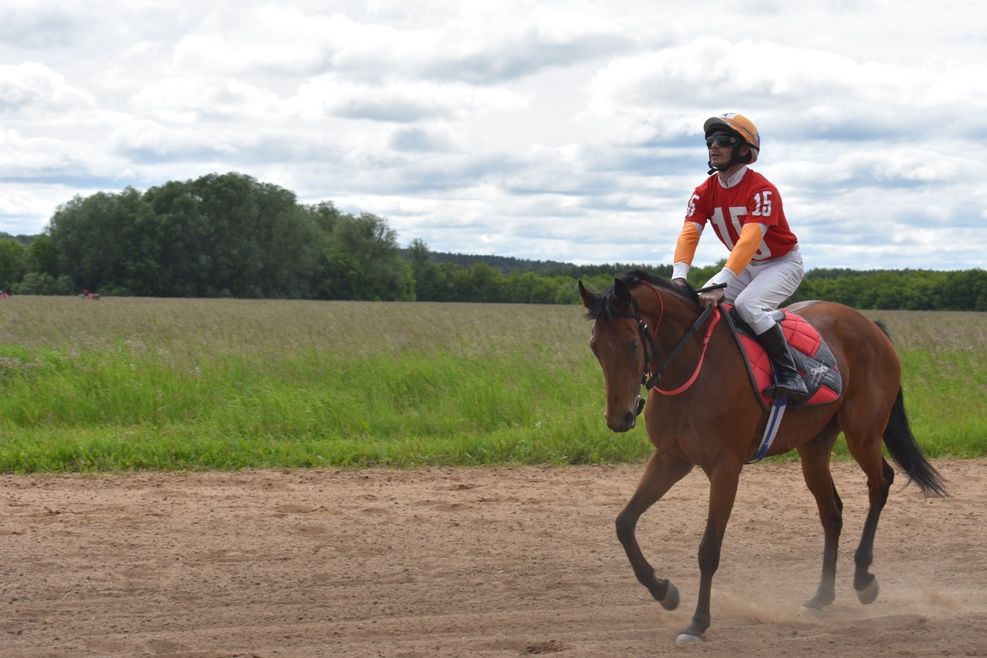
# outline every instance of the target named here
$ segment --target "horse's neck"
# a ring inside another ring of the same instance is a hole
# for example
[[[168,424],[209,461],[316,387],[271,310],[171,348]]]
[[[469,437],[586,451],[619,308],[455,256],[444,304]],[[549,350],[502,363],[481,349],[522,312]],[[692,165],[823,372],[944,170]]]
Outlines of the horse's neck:
[[[664,300],[664,309],[660,309],[660,318],[657,312],[654,317],[652,328],[656,344],[664,351],[671,349],[686,335],[698,319],[700,315],[690,303],[674,298]]]
[[[704,341],[709,324],[709,319],[700,326],[695,326],[701,315],[694,305],[680,299],[676,298],[671,300],[665,299],[660,319],[656,312],[653,318],[657,325],[651,329],[656,348],[650,366],[652,370],[660,369],[667,375],[666,381],[680,382],[689,377],[702,355]]]

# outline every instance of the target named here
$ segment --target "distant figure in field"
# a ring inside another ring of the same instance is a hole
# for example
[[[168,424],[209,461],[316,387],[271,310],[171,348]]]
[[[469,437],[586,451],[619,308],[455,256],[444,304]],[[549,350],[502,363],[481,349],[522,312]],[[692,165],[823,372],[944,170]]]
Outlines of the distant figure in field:
[[[10,294],[10,292],[9,288],[2,288],[4,289],[0,289],[0,299],[5,299],[9,298]]]
[[[80,299],[89,300],[99,300],[100,298],[99,294],[88,290],[89,289],[83,289],[83,292],[79,295]]]

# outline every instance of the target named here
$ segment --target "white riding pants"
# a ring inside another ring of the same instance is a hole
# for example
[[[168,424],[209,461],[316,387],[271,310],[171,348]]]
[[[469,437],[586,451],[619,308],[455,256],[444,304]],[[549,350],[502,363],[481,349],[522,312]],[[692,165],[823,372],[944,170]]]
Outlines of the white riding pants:
[[[729,283],[725,291],[725,300],[734,304],[738,314],[751,328],[755,334],[759,335],[770,329],[776,322],[769,314],[775,310],[787,299],[795,293],[804,275],[803,260],[797,246],[784,256],[764,262],[753,262]]]

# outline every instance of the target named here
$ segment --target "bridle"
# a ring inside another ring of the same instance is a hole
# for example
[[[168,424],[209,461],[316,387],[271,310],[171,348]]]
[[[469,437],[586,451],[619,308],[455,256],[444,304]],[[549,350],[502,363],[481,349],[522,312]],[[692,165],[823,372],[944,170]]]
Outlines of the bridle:
[[[640,306],[634,297],[630,296],[632,318],[636,321],[644,352],[644,364],[641,383],[648,391],[653,389],[660,394],[666,396],[675,396],[689,389],[695,382],[702,368],[707,349],[711,339],[712,333],[722,314],[718,306],[708,305],[681,338],[669,352],[662,363],[655,370],[648,371],[651,363],[658,351],[654,337],[656,334],[664,313],[664,305],[662,297],[656,287],[646,281],[642,281],[656,296],[659,302],[659,313],[653,334],[642,315]],[[692,337],[712,317],[706,333],[698,362],[690,378],[679,387],[669,390],[659,388],[657,384],[667,368],[675,358],[688,343]],[[704,292],[724,288],[727,284],[720,284],[700,289],[696,292]],[[638,402],[636,415],[640,415],[647,401],[642,397]]]

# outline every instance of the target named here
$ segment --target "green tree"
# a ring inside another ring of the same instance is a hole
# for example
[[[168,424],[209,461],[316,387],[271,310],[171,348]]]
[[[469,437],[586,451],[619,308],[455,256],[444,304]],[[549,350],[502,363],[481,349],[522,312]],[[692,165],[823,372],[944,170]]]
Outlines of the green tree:
[[[412,273],[415,285],[415,298],[419,300],[436,301],[442,299],[442,280],[437,266],[432,260],[431,254],[425,242],[419,239],[414,239],[408,249],[411,262]]]
[[[331,201],[325,201],[314,205],[304,206],[305,210],[319,229],[326,234],[331,234],[339,220],[343,215],[335,206]]]
[[[141,194],[130,187],[118,194],[100,192],[84,199],[78,196],[56,210],[48,229],[56,255],[57,269],[70,275],[74,286],[79,289],[99,290],[104,285],[117,283],[125,278],[129,259],[136,253],[138,236],[133,219],[141,202]]]
[[[23,278],[21,282],[11,287],[12,291],[17,294],[38,295],[65,295],[72,294],[75,288],[71,278],[66,275],[55,277],[45,273],[29,272]]]
[[[59,275],[57,250],[50,236],[45,233],[34,238],[28,246],[28,269],[33,272],[45,274],[55,277]]]
[[[389,228],[384,220],[370,213],[364,213],[358,216],[343,214],[336,218],[329,236],[323,265],[325,269],[322,279],[327,296],[334,299],[393,300],[414,300],[414,279],[411,268],[401,257],[397,244],[395,231]]]
[[[214,234],[205,211],[202,197],[193,190],[190,182],[170,182],[161,186],[148,189],[144,194],[142,206],[135,220],[141,237],[138,257],[134,259],[133,280],[130,284],[135,294],[165,296],[213,296],[218,292],[213,280],[212,257]]]
[[[57,270],[70,273],[77,287],[93,289],[109,288],[133,294],[171,296],[314,297],[314,280],[322,247],[321,234],[313,216],[298,205],[294,194],[275,185],[263,184],[243,174],[230,173],[222,175],[212,174],[191,181],[167,183],[141,194],[129,188],[119,195],[100,193],[84,199],[77,197],[57,211],[49,227]],[[51,266],[41,266],[39,271],[55,274]]]
[[[21,244],[11,239],[0,239],[0,289],[9,288],[22,279],[27,270],[28,252]]]
[[[481,261],[468,268],[466,285],[469,290],[469,301],[484,302],[497,302],[506,301],[501,291],[504,287],[504,277],[500,272],[486,263]]]

